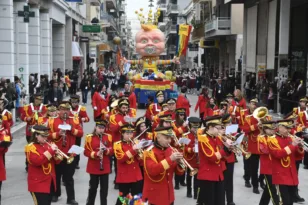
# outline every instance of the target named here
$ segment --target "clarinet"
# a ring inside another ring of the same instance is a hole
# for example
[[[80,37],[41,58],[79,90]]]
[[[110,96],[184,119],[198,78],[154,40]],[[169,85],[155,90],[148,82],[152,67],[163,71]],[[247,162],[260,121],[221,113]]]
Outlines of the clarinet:
[[[100,151],[104,150],[103,141],[103,136],[101,135],[99,135],[100,139]],[[103,153],[100,159],[100,171],[104,170],[103,163]]]
[[[66,133],[62,140],[62,147],[66,147],[67,143],[66,137]],[[64,117],[63,121],[64,120],[63,124],[68,124],[66,123],[67,117],[67,113],[64,113],[63,119]]]

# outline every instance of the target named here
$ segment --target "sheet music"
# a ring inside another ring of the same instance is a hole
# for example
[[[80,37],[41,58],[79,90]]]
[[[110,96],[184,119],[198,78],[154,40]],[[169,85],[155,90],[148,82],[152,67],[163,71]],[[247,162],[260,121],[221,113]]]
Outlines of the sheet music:
[[[84,152],[84,148],[76,145],[74,145],[69,149],[68,153],[76,154],[79,155]]]

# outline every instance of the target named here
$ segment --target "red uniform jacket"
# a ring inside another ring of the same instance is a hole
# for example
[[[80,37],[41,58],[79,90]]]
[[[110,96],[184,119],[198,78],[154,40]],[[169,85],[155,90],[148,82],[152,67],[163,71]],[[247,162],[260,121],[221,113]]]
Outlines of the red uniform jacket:
[[[298,115],[298,117],[297,122],[303,126],[307,127],[307,110],[305,108],[301,108],[299,107],[297,108],[293,108],[293,112],[297,115]]]
[[[191,132],[185,136],[191,140],[189,144],[185,146],[184,151],[184,157],[189,164],[194,168],[198,168],[198,154],[194,152],[195,145],[197,141],[196,138],[198,136],[193,133]]]
[[[26,131],[26,136],[31,136],[31,129],[33,126],[37,124],[38,118],[41,117],[45,116],[46,112],[47,112],[47,108],[42,104],[38,106],[34,106],[31,102],[30,104],[23,107],[23,109],[21,109],[21,120],[25,122],[27,122]],[[28,116],[29,117],[31,117],[31,120],[29,121],[27,121]]]
[[[146,111],[145,116],[148,120],[152,121],[152,117],[153,117],[159,113],[160,111],[161,113],[161,109],[162,109],[160,104],[156,103],[151,103],[148,107]]]
[[[179,108],[185,108],[186,110],[186,116],[190,116],[190,105],[189,101],[185,96],[184,94],[179,94],[179,95],[176,102],[176,106],[177,110]]]
[[[4,155],[8,150],[8,148],[6,147],[0,147],[0,181],[2,181],[6,180],[6,171],[4,163]],[[5,141],[6,141],[10,142],[11,140],[11,136],[8,135],[2,132],[1,134],[0,132],[0,142]]]
[[[247,109],[246,102],[244,98],[243,98],[238,102],[237,102],[233,100],[232,103],[233,109],[232,113],[236,118],[239,125],[243,124],[243,120],[245,119],[241,119],[241,110],[245,110]]]
[[[185,172],[176,163],[171,161],[170,157],[173,152],[171,148],[163,148],[156,144],[152,149],[144,152],[144,177],[143,198],[144,202],[147,199],[150,204],[165,205],[170,205],[175,200],[174,196],[173,177],[175,171],[177,175],[181,175]]]
[[[75,116],[79,118],[79,122],[82,124],[84,122],[89,122],[90,120],[86,111],[86,107],[84,106],[78,105],[80,106],[76,106],[76,107],[71,109],[71,117],[74,117]],[[86,119],[84,120],[86,121],[82,121],[82,118]]]
[[[131,92],[128,98],[129,103],[130,103],[129,107],[134,109],[138,109],[137,108],[136,96],[134,92]],[[125,93],[120,93],[119,97],[123,96],[124,94]]]
[[[205,114],[206,118],[208,116],[213,116],[214,115],[214,111],[218,110],[218,106],[215,105],[214,108],[208,107],[206,109],[206,116]]]
[[[198,178],[199,180],[218,181],[223,181],[224,179],[223,171],[224,168],[222,158],[227,155],[223,149],[223,145],[220,139],[215,137],[213,137],[206,133],[206,134],[202,135],[198,135],[198,142],[199,158],[200,162],[199,167]]]
[[[109,128],[112,134],[113,140],[113,142],[116,142],[120,140],[121,138],[120,127],[124,125],[126,123],[124,119],[125,115],[123,115],[123,114],[119,112],[115,114],[110,116],[109,121],[110,121],[109,126]],[[130,117],[136,117],[136,110],[131,108],[130,108],[128,113],[126,114]]]
[[[31,143],[25,146],[25,151],[28,163],[29,163],[28,168],[28,191],[31,192],[50,193],[50,187],[53,180],[55,190],[56,188],[56,182],[55,165],[55,161],[53,158],[55,152],[46,144],[43,145]]]
[[[259,154],[258,147],[257,138],[260,133],[258,126],[258,120],[253,117],[252,115],[248,115],[248,111],[247,111],[244,124],[242,127],[242,128],[245,133],[245,135],[248,139],[248,151],[253,154]]]
[[[173,122],[172,124],[173,130],[175,134],[178,139],[181,138],[182,134],[186,133],[187,131],[188,133],[188,126],[184,127],[183,125],[179,126],[179,125]]]
[[[6,109],[4,109],[1,114],[2,116],[3,123],[3,127],[10,133],[11,132],[10,128],[13,126],[14,122],[13,123],[12,113],[10,112]]]
[[[117,114],[118,113],[118,109],[116,108],[112,108],[111,111],[109,107],[106,107],[106,108],[102,110],[102,117],[101,119],[109,121],[110,116],[113,115]]]
[[[114,143],[114,152],[117,159],[117,170],[116,183],[133,183],[139,181],[143,179],[142,177],[141,170],[139,166],[139,161],[137,153],[133,148],[132,144],[127,142],[121,141],[119,141]]]
[[[94,110],[94,118],[96,118],[100,116],[102,112],[102,110],[107,108],[109,99],[109,95],[107,94],[106,98],[103,98],[100,94],[99,92],[95,92],[92,98],[92,106]],[[95,111],[94,107],[98,108]]]
[[[268,136],[264,135],[259,135],[257,140],[259,153],[260,153],[260,174],[271,175],[272,175],[272,163],[268,148],[267,141]]]
[[[62,151],[66,154],[67,154],[70,148],[74,145],[75,145],[76,137],[82,137],[83,135],[83,130],[79,122],[78,118],[73,118],[69,117],[65,122],[59,117],[55,118],[49,118],[48,122],[48,126],[50,129],[50,139],[55,142],[55,143],[61,151]],[[57,127],[62,124],[66,124],[64,123],[71,125],[71,129],[70,131],[66,131],[66,146],[62,146],[63,142],[63,138],[59,135],[60,129]]]
[[[197,103],[195,107],[195,113],[198,109],[199,107],[199,113],[206,113],[206,106],[209,100],[209,98],[208,97],[204,97],[204,95],[199,95]]]
[[[86,136],[84,149],[85,147],[84,154],[87,158],[88,156],[88,161],[87,165],[86,172],[90,174],[100,175],[104,174],[108,174],[111,172],[110,165],[110,160],[109,156],[112,156],[114,152],[113,153],[112,142],[112,136],[108,134],[104,134],[102,137],[102,141],[107,150],[104,151],[104,156],[102,160],[103,162],[103,170],[100,170],[100,165],[101,159],[97,155],[98,150],[99,152],[101,140],[99,136],[95,136],[91,134],[90,134]]]
[[[293,186],[298,185],[299,181],[298,180],[298,174],[296,169],[295,156],[304,154],[304,149],[292,145],[292,137],[283,137],[277,134],[273,137],[269,137],[267,141],[269,150],[272,160],[272,178],[273,184],[278,185],[288,185]]]

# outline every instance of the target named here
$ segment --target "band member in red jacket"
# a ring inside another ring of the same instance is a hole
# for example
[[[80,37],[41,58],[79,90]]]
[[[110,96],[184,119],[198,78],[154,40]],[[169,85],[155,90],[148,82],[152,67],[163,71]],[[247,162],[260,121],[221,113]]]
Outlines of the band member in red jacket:
[[[138,155],[138,149],[137,145],[132,143],[131,141],[133,137],[134,130],[134,126],[130,124],[124,124],[121,128],[121,140],[114,143],[114,149],[115,155],[117,159],[117,170],[116,181],[119,185],[119,191],[123,193],[123,196],[127,196],[130,192],[133,196],[142,193],[141,186],[142,188],[142,176],[141,171],[139,167],[139,161],[140,159]],[[116,205],[122,205],[121,201],[118,198]]]
[[[46,114],[44,115],[46,116],[40,117],[39,117],[38,121],[38,125],[41,125],[48,126],[48,122],[49,118],[57,118],[58,116],[57,110],[57,106],[53,105],[54,104],[50,104],[46,106],[47,110]]]
[[[205,116],[206,112],[206,106],[209,101],[210,98],[208,96],[208,90],[207,88],[203,88],[198,98],[198,100],[195,107],[194,111],[195,111],[196,113],[199,108],[199,116],[202,120],[203,119],[207,116]]]
[[[147,120],[151,122],[152,121],[154,116],[158,114],[158,113],[162,111],[162,105],[164,102],[164,95],[163,91],[157,91],[156,94],[157,103],[154,103],[154,102],[149,105],[146,111],[145,116]]]
[[[258,137],[258,144],[260,155],[260,175],[263,175],[265,180],[266,184],[265,188],[260,200],[259,205],[268,205],[272,199],[273,204],[279,204],[279,200],[276,189],[272,182],[272,162],[271,157],[269,151],[267,140],[269,137],[273,137],[277,128],[276,123],[277,122],[272,121],[268,121],[266,122],[262,122],[261,126],[260,124],[261,129],[261,133]]]
[[[62,152],[69,156],[72,154],[68,154],[69,149],[74,145],[77,137],[83,137],[83,130],[77,117],[69,117],[70,115],[71,104],[67,101],[62,101],[59,105],[59,118],[49,118],[48,123],[50,130],[50,138],[58,147]],[[74,181],[73,177],[75,172],[75,168],[76,166],[74,160],[70,163],[66,158],[61,163],[56,165],[56,173],[57,187],[56,192],[52,193],[52,201],[56,202],[61,195],[61,186],[60,181],[62,176],[65,183],[67,196],[67,204],[71,204],[75,205],[79,203],[75,201]]]
[[[58,148],[56,144],[50,144],[46,143],[49,135],[49,128],[41,125],[36,125],[31,128],[33,133],[31,139],[31,143],[25,146],[25,152],[28,163],[29,161],[28,174],[28,190],[31,194],[33,198],[34,204],[42,204],[51,205],[51,194],[56,188],[57,183],[56,180],[55,165],[56,153]]]
[[[277,121],[278,127],[277,133],[273,137],[269,137],[267,141],[269,150],[272,160],[272,181],[274,185],[278,185],[277,188],[279,199],[282,204],[293,204],[294,197],[296,193],[296,186],[299,182],[296,167],[295,159],[297,155],[303,155],[304,151],[301,145],[302,140],[289,134],[293,126],[293,120],[283,120]]]
[[[176,103],[176,108],[185,108],[186,112],[186,116],[190,116],[190,108],[191,106],[189,101],[187,97],[186,96],[187,88],[188,87],[184,86],[181,88],[181,92],[178,97]]]
[[[198,169],[199,165],[198,151],[196,147],[197,145],[198,147],[197,131],[201,126],[201,119],[196,117],[191,117],[188,119],[189,123],[190,132],[189,133],[182,137],[186,137],[190,140],[189,144],[184,147],[184,157],[189,164],[195,169]],[[187,179],[186,177],[187,185],[187,196],[188,198],[192,198],[192,178],[191,173],[192,173],[190,169],[187,169]],[[199,186],[199,181],[198,183],[197,175],[193,175],[193,182],[194,186],[193,187],[194,199],[197,199],[197,194]]]
[[[4,108],[5,107],[5,103],[4,99],[0,99],[0,114],[2,117],[3,122],[3,126],[10,134],[11,132],[10,128],[14,125],[12,124],[14,124],[12,114],[11,112]]]
[[[124,92],[122,92],[118,95],[121,97],[122,96],[126,96],[128,98],[130,105],[131,108],[136,109],[137,109],[137,101],[136,96],[134,92],[132,92],[130,85],[129,81],[128,83],[127,81],[124,86]]]
[[[100,84],[97,90],[94,94],[92,98],[92,105],[94,112],[94,120],[102,115],[102,110],[107,108],[109,99],[109,94],[107,93],[106,86],[102,84]]]
[[[85,106],[79,105],[80,101],[80,96],[78,95],[72,95],[70,96],[71,110],[71,115],[72,117],[76,117],[78,118],[81,125],[83,128],[83,123],[86,123],[90,121],[90,120],[87,113],[86,108]],[[80,157],[78,154],[75,158],[76,169],[80,169],[79,165]],[[81,139],[83,138],[76,138],[76,142],[74,143],[78,146],[81,146]]]
[[[245,99],[242,95],[242,92],[238,89],[237,88],[234,92],[234,100],[232,104],[232,105],[234,108],[233,113],[232,111],[232,115],[237,119],[238,124],[240,124],[239,120],[240,121],[241,120],[240,115],[241,110],[245,109],[247,108],[246,104],[246,100]]]
[[[204,115],[208,117],[214,116],[214,111],[219,110],[218,106],[216,105],[215,100],[214,98],[210,98],[209,102],[208,103],[206,109],[206,113],[208,114]]]
[[[151,132],[146,132],[151,130],[150,129],[146,127],[146,121],[145,117],[141,117],[137,119],[135,123],[136,129],[136,130],[135,136],[138,136],[138,141],[143,140],[153,140],[153,133]]]
[[[6,180],[6,170],[4,161],[5,161],[4,156],[8,149],[11,144],[12,140],[10,135],[8,135],[8,131],[3,127],[2,128],[3,119],[2,121],[2,117],[0,114],[0,205],[1,203],[1,192],[2,182]]]
[[[32,133],[31,134],[31,129],[34,125],[38,124],[38,121],[39,117],[44,117],[47,111],[47,108],[42,104],[43,98],[41,94],[35,94],[34,97],[34,103],[30,103],[29,105],[25,105],[21,110],[21,120],[27,123],[26,128],[26,139],[28,143],[29,143]],[[28,163],[26,159],[26,172],[28,169]]]
[[[84,154],[88,159],[87,165],[86,172],[90,174],[90,177],[88,195],[86,205],[94,205],[97,192],[98,185],[100,184],[100,204],[107,204],[107,200],[109,180],[109,175],[111,171],[110,162],[110,158],[113,154],[112,141],[112,136],[105,133],[105,129],[108,123],[107,121],[99,119],[100,120],[96,120],[96,125],[92,134],[88,134],[85,139]]]
[[[144,170],[145,172],[143,194],[143,201],[147,201],[151,205],[170,205],[174,203],[175,197],[174,199],[173,176],[174,173],[180,174],[184,174],[184,170],[178,165],[178,161],[182,159],[183,155],[170,147],[171,140],[173,135],[172,127],[160,127],[155,129],[157,136],[154,142],[154,145],[147,149],[144,153]]]
[[[222,125],[221,116],[211,116],[213,117],[208,117],[204,120],[206,126],[205,130],[205,134],[198,135],[198,145],[200,165],[199,166],[198,178],[200,186],[199,198],[198,201],[200,204],[215,205],[225,205],[225,197],[223,168],[223,164],[222,158],[232,153],[227,149],[232,145],[228,144],[224,145],[218,137],[220,128],[222,130]]]

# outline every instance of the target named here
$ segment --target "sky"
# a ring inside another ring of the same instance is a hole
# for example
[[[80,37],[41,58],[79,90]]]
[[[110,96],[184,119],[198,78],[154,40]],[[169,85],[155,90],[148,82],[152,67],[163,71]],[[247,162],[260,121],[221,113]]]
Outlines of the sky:
[[[141,8],[143,8],[143,13],[146,15],[149,9],[148,8],[149,3],[148,0],[126,0],[126,4],[127,4],[126,8],[127,20],[130,21],[131,21],[133,38],[134,38],[136,33],[137,33],[140,28],[140,22],[139,22],[136,14],[135,13],[136,10],[140,11],[138,10]],[[155,5],[154,9],[155,7],[156,9],[156,1],[155,0],[153,4]]]

